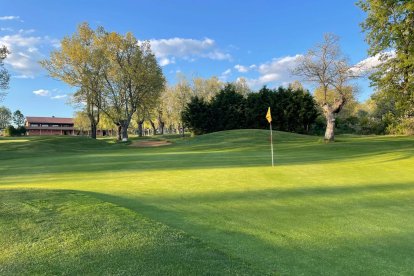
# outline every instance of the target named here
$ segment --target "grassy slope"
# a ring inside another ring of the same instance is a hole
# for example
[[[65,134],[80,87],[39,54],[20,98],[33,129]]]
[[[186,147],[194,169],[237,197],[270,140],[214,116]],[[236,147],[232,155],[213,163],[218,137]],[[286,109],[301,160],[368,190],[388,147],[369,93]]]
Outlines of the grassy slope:
[[[52,199],[50,208],[57,216],[65,217],[59,206],[68,202],[76,220],[86,222],[72,231],[88,234],[77,242],[78,246],[73,252],[70,241],[63,237],[64,248],[76,256],[77,264],[68,261],[61,269],[77,268],[80,256],[91,254],[93,246],[99,246],[99,239],[92,247],[87,246],[101,235],[86,223],[90,218],[83,210],[90,208],[86,213],[94,214],[113,239],[107,246],[105,253],[96,258],[96,263],[105,263],[102,269],[140,269],[145,272],[153,271],[151,264],[122,262],[107,263],[108,256],[122,252],[116,245],[125,243],[123,235],[116,236],[120,224],[126,235],[138,232],[136,228],[141,220],[147,221],[151,230],[161,237],[183,233],[178,247],[169,247],[170,239],[159,238],[165,242],[153,242],[152,247],[168,248],[160,265],[166,269],[160,272],[175,271],[179,265],[170,270],[169,264],[187,264],[181,273],[207,272],[220,273],[226,271],[251,273],[251,269],[257,272],[289,274],[379,274],[408,273],[413,271],[414,243],[414,139],[405,137],[340,137],[337,143],[324,145],[317,138],[276,132],[276,168],[268,167],[270,161],[267,132],[243,130],[217,133],[184,140],[176,139],[174,146],[147,149],[113,145],[100,141],[70,137],[6,139],[0,139],[0,190],[4,198],[11,198],[9,206],[17,206],[6,214],[0,213],[0,246],[6,244],[10,251],[0,254],[0,263],[7,259],[10,270],[20,263],[27,264],[28,258],[12,255],[20,246],[26,247],[27,254],[36,254],[40,249],[31,247],[36,235],[23,231],[12,243],[6,234],[26,223],[10,215],[20,211],[25,201]],[[29,229],[46,228],[59,229],[72,223],[62,219],[61,225],[51,221],[42,228],[42,218],[46,221],[49,214],[39,212],[40,222],[28,219]],[[150,234],[144,230],[130,244],[135,250],[126,255],[131,260],[147,251],[139,242]],[[53,258],[60,248],[43,246],[45,263],[55,263]],[[192,247],[193,255],[185,261],[180,256]],[[169,230],[165,233],[156,231],[160,225]],[[27,188],[54,190],[28,192]],[[82,202],[92,206],[78,209]],[[120,220],[119,225],[111,224],[111,220]],[[205,260],[203,267],[196,258]],[[136,216],[132,221],[128,216]]]

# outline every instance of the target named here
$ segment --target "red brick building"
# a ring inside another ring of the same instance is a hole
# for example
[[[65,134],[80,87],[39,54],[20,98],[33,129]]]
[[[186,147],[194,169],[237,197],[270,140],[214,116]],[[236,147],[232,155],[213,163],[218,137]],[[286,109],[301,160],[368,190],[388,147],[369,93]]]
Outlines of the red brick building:
[[[73,118],[44,117],[26,117],[25,126],[27,130],[27,135],[75,135],[74,122]]]

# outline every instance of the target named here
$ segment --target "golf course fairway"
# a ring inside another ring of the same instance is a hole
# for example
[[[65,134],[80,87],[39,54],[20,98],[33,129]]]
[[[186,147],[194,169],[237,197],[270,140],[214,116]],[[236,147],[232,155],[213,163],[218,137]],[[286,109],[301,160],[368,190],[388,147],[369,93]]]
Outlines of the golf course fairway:
[[[192,137],[164,136],[156,139],[168,139],[172,144],[158,147],[135,147],[129,143],[116,143],[109,139],[95,140],[83,137],[34,137],[0,138],[0,275],[33,274],[218,275],[407,275],[414,272],[414,137],[392,136],[338,136],[335,143],[324,144],[320,137],[273,131],[275,167],[271,167],[269,130],[233,130]]]

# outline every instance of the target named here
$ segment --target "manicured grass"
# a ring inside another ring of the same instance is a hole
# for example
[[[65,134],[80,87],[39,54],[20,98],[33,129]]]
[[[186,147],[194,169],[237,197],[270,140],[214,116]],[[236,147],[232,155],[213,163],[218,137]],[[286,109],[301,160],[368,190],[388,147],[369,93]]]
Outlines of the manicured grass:
[[[7,248],[0,253],[0,274],[39,273],[54,274],[58,273],[163,274],[252,274],[376,275],[411,274],[414,268],[414,137],[362,137],[340,136],[334,144],[324,144],[319,138],[275,132],[276,167],[271,168],[267,131],[240,130],[215,133],[192,138],[167,137],[174,145],[157,148],[138,148],[112,143],[108,140],[95,141],[86,138],[64,137],[28,137],[12,139],[0,139],[0,248]]]
[[[200,241],[184,233],[148,219],[132,211],[92,197],[72,191],[36,190],[5,190],[0,193],[1,206],[0,213],[0,242],[2,250],[0,257],[0,275],[33,274],[69,274],[78,275],[93,274],[97,275],[108,274],[143,274],[160,275],[183,274],[202,274],[209,270],[215,274],[245,274],[256,273],[248,265],[217,250],[210,248]]]

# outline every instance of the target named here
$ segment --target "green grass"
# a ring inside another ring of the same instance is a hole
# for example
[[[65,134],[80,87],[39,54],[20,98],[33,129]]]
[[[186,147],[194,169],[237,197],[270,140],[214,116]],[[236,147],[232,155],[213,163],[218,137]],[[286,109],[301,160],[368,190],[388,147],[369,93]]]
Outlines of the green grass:
[[[104,140],[68,137],[32,137],[0,139],[0,249],[0,274],[194,274],[198,274],[369,275],[411,274],[414,270],[414,137],[356,136],[339,136],[336,143],[326,145],[317,137],[275,132],[275,168],[271,166],[267,131],[240,130],[215,133],[193,138],[165,137],[174,145],[157,148],[137,148]]]

